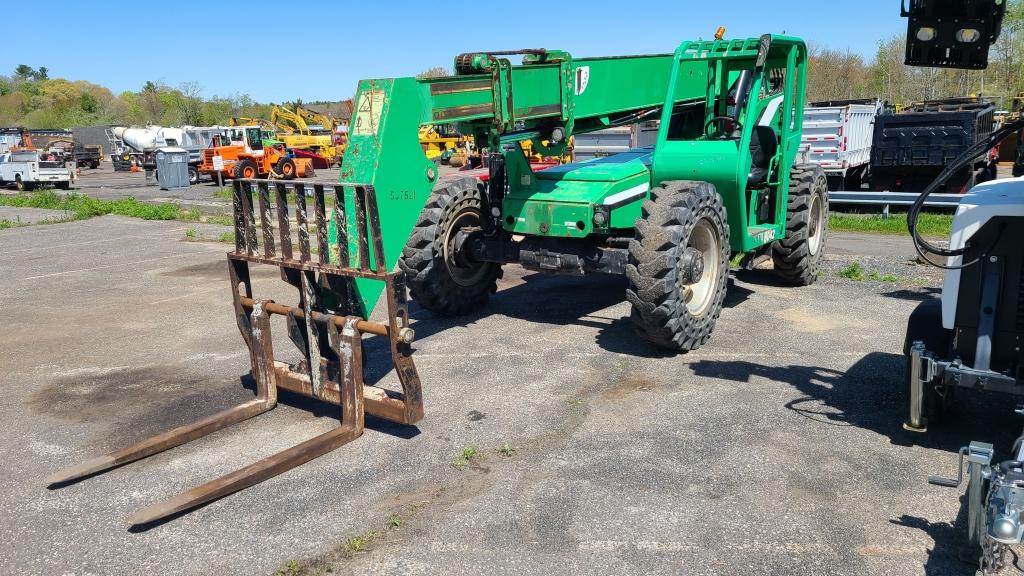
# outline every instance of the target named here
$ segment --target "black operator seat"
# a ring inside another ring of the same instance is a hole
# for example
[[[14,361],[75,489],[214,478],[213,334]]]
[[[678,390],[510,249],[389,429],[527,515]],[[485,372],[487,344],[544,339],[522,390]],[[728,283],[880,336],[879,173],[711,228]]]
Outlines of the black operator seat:
[[[753,127],[751,134],[749,149],[752,159],[751,169],[748,178],[748,187],[753,187],[765,184],[769,175],[770,164],[778,149],[778,139],[773,127],[765,125],[758,125]]]

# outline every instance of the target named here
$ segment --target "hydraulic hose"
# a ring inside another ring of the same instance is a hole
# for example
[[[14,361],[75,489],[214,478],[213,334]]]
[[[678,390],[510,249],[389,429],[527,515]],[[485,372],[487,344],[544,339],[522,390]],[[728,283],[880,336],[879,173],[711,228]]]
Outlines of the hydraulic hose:
[[[920,257],[927,263],[939,268],[948,270],[961,269],[971,266],[981,261],[981,256],[968,262],[953,266],[937,263],[929,259],[926,252],[942,257],[950,258],[963,256],[966,252],[967,248],[949,249],[936,246],[921,237],[917,229],[917,220],[928,196],[933,193],[961,168],[997,145],[1008,136],[1024,128],[1024,118],[1009,123],[994,131],[985,139],[973,145],[966,150],[951,163],[947,165],[933,181],[922,192],[910,207],[907,220],[909,230],[915,249]]]

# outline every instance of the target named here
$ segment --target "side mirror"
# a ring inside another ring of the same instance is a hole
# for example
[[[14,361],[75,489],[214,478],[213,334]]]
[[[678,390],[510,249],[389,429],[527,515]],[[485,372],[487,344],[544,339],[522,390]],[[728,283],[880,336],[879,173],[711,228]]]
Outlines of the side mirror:
[[[756,69],[760,70],[764,68],[768,55],[771,44],[771,34],[764,34],[759,39],[759,43],[757,56],[755,64]]]

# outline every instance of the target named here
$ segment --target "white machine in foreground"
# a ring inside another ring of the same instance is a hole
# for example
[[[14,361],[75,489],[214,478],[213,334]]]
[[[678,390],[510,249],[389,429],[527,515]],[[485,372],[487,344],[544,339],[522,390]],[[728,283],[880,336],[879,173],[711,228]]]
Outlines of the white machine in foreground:
[[[949,249],[958,254],[948,257],[941,299],[922,302],[909,317],[904,351],[908,356],[909,410],[906,429],[925,432],[929,419],[938,419],[960,390],[988,390],[1015,396],[1024,395],[1024,230],[1024,177],[978,184],[964,196],[954,218]],[[967,460],[968,489],[966,499],[969,541],[979,553],[982,574],[997,573],[1005,563],[1007,546],[1021,543],[1024,536],[1024,442],[1018,438],[1009,460],[993,464],[994,446],[976,440],[960,450],[960,467],[957,478],[930,477],[930,484],[957,488],[964,479],[963,464]]]

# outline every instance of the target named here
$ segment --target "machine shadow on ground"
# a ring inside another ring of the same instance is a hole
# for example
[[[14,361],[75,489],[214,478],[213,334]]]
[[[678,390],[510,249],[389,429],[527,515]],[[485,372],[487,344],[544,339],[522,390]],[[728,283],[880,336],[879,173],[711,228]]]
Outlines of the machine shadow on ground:
[[[417,342],[454,327],[471,325],[485,318],[497,315],[538,324],[565,326],[569,324],[597,329],[596,344],[606,351],[648,358],[671,357],[679,353],[658,348],[639,338],[629,317],[598,313],[603,310],[624,302],[628,282],[623,276],[595,275],[579,277],[530,273],[522,277],[523,283],[500,290],[491,296],[489,304],[480,312],[460,317],[443,317],[422,308],[412,301],[409,307]],[[731,276],[723,307],[730,308],[740,305],[750,298],[753,291],[735,284]],[[388,342],[382,338],[366,337],[364,341],[365,359],[387,357]],[[390,363],[367,361],[366,372],[366,383],[377,383],[390,369]]]
[[[834,426],[853,426],[884,435],[895,446],[918,446],[955,453],[973,439],[992,442],[1005,453],[1011,446],[1022,423],[1002,396],[971,391],[959,391],[947,412],[939,422],[932,422],[927,433],[910,432],[903,428],[906,415],[907,391],[904,381],[905,357],[900,354],[872,352],[859,360],[845,372],[823,367],[801,365],[769,366],[742,360],[702,360],[688,364],[694,375],[735,381],[749,384],[755,376],[786,384],[801,392],[802,396],[786,403],[786,408],[823,425]],[[956,464],[951,457],[947,467],[951,468]]]
[[[904,381],[905,357],[899,354],[873,352],[863,357],[846,371],[804,365],[768,366],[746,361],[701,360],[688,365],[695,375],[751,384],[755,378],[764,378],[791,386],[803,395],[784,404],[786,408],[824,426],[852,426],[879,433],[896,446],[917,446],[945,451],[950,456],[934,461],[934,475],[955,476],[958,450],[973,440],[989,441],[995,445],[998,460],[1007,456],[1022,422],[1004,396],[962,390],[939,422],[931,422],[927,433],[909,432],[902,427],[906,416],[907,391]],[[934,542],[924,568],[928,576],[974,575],[977,566],[966,562],[970,552],[963,547],[966,540],[966,511],[963,507],[954,521],[937,521],[903,514],[890,519],[891,523],[924,531]],[[927,490],[926,477],[920,479],[921,490]],[[956,494],[950,490],[950,499]]]

